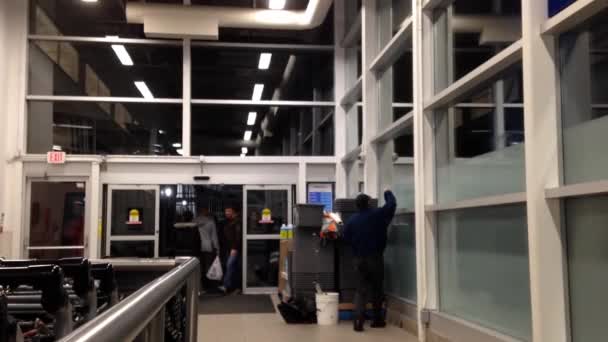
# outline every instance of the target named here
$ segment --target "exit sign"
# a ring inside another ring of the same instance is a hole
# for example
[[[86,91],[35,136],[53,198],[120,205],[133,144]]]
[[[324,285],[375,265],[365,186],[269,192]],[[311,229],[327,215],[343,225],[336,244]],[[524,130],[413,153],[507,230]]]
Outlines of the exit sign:
[[[47,163],[50,164],[65,164],[66,160],[66,153],[61,151],[52,151],[47,153]]]

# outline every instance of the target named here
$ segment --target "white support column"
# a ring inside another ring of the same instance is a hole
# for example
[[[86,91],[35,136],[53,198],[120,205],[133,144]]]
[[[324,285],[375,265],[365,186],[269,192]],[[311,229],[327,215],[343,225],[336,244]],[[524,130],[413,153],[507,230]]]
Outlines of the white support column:
[[[90,209],[90,218],[89,222],[87,247],[88,249],[88,258],[97,259],[101,257],[100,253],[101,247],[100,234],[99,227],[101,223],[102,199],[102,186],[100,180],[100,162],[93,162],[91,165],[91,175],[89,179],[89,186],[90,190],[89,197],[85,200]]]
[[[28,72],[27,43],[28,23],[28,1],[16,0],[5,0],[0,2],[0,60],[7,62],[0,65],[0,75],[2,79],[0,86],[0,134],[0,175],[2,179],[0,183],[0,213],[4,213],[4,231],[12,233],[13,248],[7,256],[17,258],[22,257],[23,245],[22,237],[24,228],[23,224],[25,196],[25,182],[23,174],[23,163],[14,159],[24,152],[26,147],[26,104],[25,97]]]
[[[377,83],[378,107],[377,118],[378,122],[377,131],[367,138],[370,139],[383,129],[391,125],[393,121],[393,68],[389,68],[382,75],[378,75]],[[378,198],[382,201],[382,191],[387,188],[392,188],[394,181],[394,142],[391,140],[386,142],[378,144],[371,144],[372,148],[376,148],[377,160],[377,181],[378,186],[377,193]],[[377,11],[378,19],[376,28],[378,37],[376,45],[377,52],[375,59],[380,51],[389,43],[393,36],[392,7],[394,2],[387,0],[379,0]],[[370,66],[366,65],[366,70]]]
[[[334,93],[336,105],[334,117],[335,131],[334,135],[335,139],[335,154],[339,160],[355,146],[352,142],[352,138],[357,139],[357,133],[356,107],[344,108],[339,103],[346,93],[350,85],[349,80],[356,78],[356,55],[347,49],[342,47],[340,43],[344,37],[346,30],[346,16],[352,11],[353,1],[347,0],[334,0],[334,30],[335,52],[334,75]],[[349,170],[348,166],[341,163],[337,163],[336,168],[336,198],[346,198],[349,194]]]
[[[187,157],[191,156],[191,136],[192,132],[191,123],[191,100],[192,96],[191,85],[192,74],[191,41],[190,39],[184,39],[183,44],[183,86],[182,131],[182,142],[183,156]]]
[[[422,11],[423,0],[412,0],[413,14],[413,64],[414,86],[414,150],[416,232],[417,284],[419,317],[423,309],[438,310],[438,289],[436,239],[435,213],[426,211],[426,205],[435,203],[435,147],[433,124],[433,112],[425,112],[424,103],[434,95],[434,55],[433,26],[430,14]],[[426,341],[426,327],[420,318],[418,328],[420,341]]]
[[[307,190],[306,192],[307,185],[307,162],[300,162],[298,166],[298,173],[297,196],[297,203],[303,204],[307,202]]]
[[[378,197],[380,193],[379,176],[378,150],[369,140],[376,135],[379,130],[379,111],[380,113],[378,78],[369,68],[370,64],[376,57],[379,51],[378,44],[378,22],[379,18],[378,11],[377,0],[363,0],[362,5],[362,50],[363,110],[363,136],[362,149],[364,157],[364,176],[365,192],[372,197]]]
[[[562,240],[561,214],[559,200],[546,200],[545,189],[557,187],[560,183],[560,151],[558,89],[556,46],[554,37],[541,35],[541,28],[547,17],[546,1],[522,1],[523,27],[523,64],[524,86],[526,183],[527,197],[527,213],[529,245],[530,278],[533,333],[533,341],[569,342],[569,331],[567,294],[566,260],[565,245]]]

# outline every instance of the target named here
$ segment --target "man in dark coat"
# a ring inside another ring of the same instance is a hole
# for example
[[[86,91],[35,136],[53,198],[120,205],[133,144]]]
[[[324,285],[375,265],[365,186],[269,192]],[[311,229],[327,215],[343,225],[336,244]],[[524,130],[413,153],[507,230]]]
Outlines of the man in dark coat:
[[[344,239],[352,245],[355,258],[354,262],[358,277],[357,291],[355,300],[356,310],[356,315],[354,323],[354,330],[359,332],[364,330],[365,314],[368,297],[373,302],[374,316],[371,327],[376,328],[381,328],[386,326],[385,320],[382,314],[382,307],[384,299],[384,253],[387,243],[387,231],[393,219],[397,207],[395,195],[389,190],[384,192],[385,204],[382,208],[371,208],[370,203],[371,198],[364,194],[359,195],[355,201],[359,212],[349,219],[344,230]]]

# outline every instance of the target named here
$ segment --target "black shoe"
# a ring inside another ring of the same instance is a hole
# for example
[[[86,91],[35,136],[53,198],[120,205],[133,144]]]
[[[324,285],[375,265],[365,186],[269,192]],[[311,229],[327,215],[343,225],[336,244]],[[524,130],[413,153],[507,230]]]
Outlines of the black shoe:
[[[371,327],[374,328],[385,328],[386,326],[386,322],[383,320],[377,319],[379,320],[375,320],[371,323]]]
[[[354,331],[359,332],[363,332],[364,330],[364,322],[366,322],[362,319],[355,319],[354,322]]]

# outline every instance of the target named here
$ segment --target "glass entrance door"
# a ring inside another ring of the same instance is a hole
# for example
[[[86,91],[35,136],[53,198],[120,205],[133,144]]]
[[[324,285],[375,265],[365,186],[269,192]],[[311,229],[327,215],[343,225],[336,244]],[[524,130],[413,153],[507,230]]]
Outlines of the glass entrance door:
[[[243,266],[243,286],[245,294],[268,293],[276,292],[278,286],[279,268],[280,230],[281,225],[291,223],[292,203],[291,186],[245,186],[244,191],[243,222],[244,226],[243,233]]]
[[[112,185],[108,186],[107,222],[108,227],[106,235],[106,255],[113,257],[134,257],[147,258],[158,257],[159,253],[159,207],[160,193],[159,186],[133,186]]]
[[[28,228],[25,233],[25,247],[24,256],[27,258],[54,259],[66,257],[86,256],[87,228],[87,211],[88,207],[86,203],[88,178],[63,178],[59,177],[43,179],[28,179],[26,224]]]

